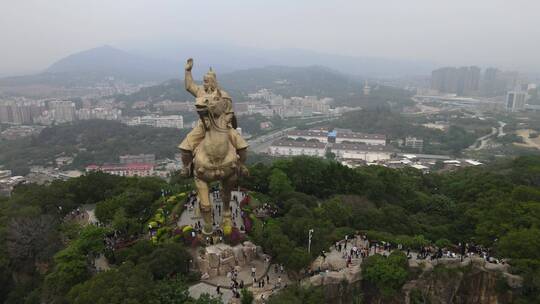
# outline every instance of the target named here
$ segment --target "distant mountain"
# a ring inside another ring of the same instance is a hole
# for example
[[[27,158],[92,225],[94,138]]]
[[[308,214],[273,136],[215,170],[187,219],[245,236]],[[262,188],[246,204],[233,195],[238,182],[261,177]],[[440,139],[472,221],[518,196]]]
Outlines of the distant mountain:
[[[100,75],[106,77],[116,77],[128,80],[140,81],[149,80],[162,80],[174,77],[178,70],[178,64],[161,60],[156,60],[136,55],[108,46],[103,46],[70,55],[52,64],[49,68],[45,70],[45,74],[79,74]]]
[[[24,91],[33,92],[37,88],[44,91],[52,91],[62,88],[89,86],[105,81],[116,80],[138,83],[150,81],[159,82],[178,76],[182,63],[164,60],[159,60],[137,55],[109,46],[102,46],[73,54],[59,60],[41,73],[32,75],[9,77],[0,79],[0,91],[15,92],[21,91],[24,96]]]
[[[434,64],[424,61],[377,57],[337,55],[302,49],[268,49],[244,47],[222,44],[216,44],[182,40],[181,42],[171,42],[163,41],[147,44],[136,51],[154,57],[175,60],[193,57],[197,65],[205,69],[211,66],[220,71],[225,72],[268,66],[293,66],[297,67],[318,65],[329,67],[343,73],[370,78],[390,78],[414,75],[429,75],[434,68]]]
[[[319,53],[311,51],[292,49],[270,50],[219,45],[206,45],[186,42],[181,46],[164,48],[158,43],[154,50],[125,51],[109,46],[98,47],[73,54],[57,61],[41,73],[34,75],[0,78],[0,93],[39,97],[48,96],[77,96],[87,94],[82,88],[113,80],[118,80],[136,83],[149,82],[161,82],[168,79],[181,77],[185,58],[194,57],[195,61],[194,76],[199,79],[212,66],[220,75],[220,79],[229,90],[246,91],[261,87],[274,89],[277,94],[298,96],[304,94],[308,95],[329,96],[352,90],[353,95],[359,93],[362,78],[370,78],[425,74],[429,73],[431,67],[428,63],[377,58],[353,57]],[[179,93],[174,96],[183,97],[185,92]],[[281,82],[284,78],[289,82]]]

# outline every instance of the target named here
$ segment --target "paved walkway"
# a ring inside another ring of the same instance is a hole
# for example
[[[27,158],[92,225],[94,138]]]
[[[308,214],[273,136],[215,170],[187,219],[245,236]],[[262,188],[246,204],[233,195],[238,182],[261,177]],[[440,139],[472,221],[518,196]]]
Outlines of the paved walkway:
[[[248,265],[240,270],[238,281],[244,280],[245,285],[253,294],[258,304],[262,295],[266,300],[274,293],[292,283],[286,272],[282,272],[277,264],[273,264],[268,268],[267,268],[263,261],[257,261],[258,265],[256,275],[258,279],[257,282],[264,280],[264,287],[259,288],[258,283],[253,284],[250,268]],[[217,296],[216,289],[217,284],[221,285],[222,299],[223,303],[228,303],[233,295],[230,286],[231,280],[225,276],[219,276],[199,283],[190,287],[189,292],[190,296],[197,298],[206,292],[212,296]],[[266,271],[258,273],[259,269],[268,269],[268,273]],[[281,286],[279,280],[281,277]],[[277,267],[277,273],[275,265]]]
[[[218,296],[216,292],[216,287],[208,284],[204,282],[200,282],[200,283],[190,286],[188,290],[190,296],[196,299],[198,299],[202,294],[206,293],[212,296]],[[221,298],[223,303],[228,303],[233,296],[232,291],[228,289],[225,289],[221,288],[221,294],[222,292]]]
[[[177,223],[177,226],[190,225],[192,226],[199,221],[204,224],[199,212],[199,204],[198,200],[197,200],[193,209],[189,208],[186,208],[180,217]],[[214,198],[211,193],[210,198],[212,204],[215,222],[218,225],[222,223],[223,203],[220,198]],[[233,225],[239,229],[244,225],[243,220],[241,217],[241,211],[238,204],[233,200],[231,200],[230,205],[232,208],[232,217]],[[243,197],[241,192],[235,191],[231,191],[231,199],[235,196],[237,196],[239,203]],[[219,211],[219,206],[221,209],[221,214]]]
[[[239,269],[237,282],[244,281],[244,286],[254,293],[255,299],[260,299],[262,293],[267,300],[269,295],[276,291],[279,285],[283,287],[291,283],[285,271],[282,273],[278,264],[276,273],[275,269],[275,264],[269,266],[265,261],[259,260],[255,260]],[[219,284],[221,288],[223,302],[227,303],[231,300],[233,295],[230,286],[232,280],[225,275],[215,277],[210,278],[190,287],[189,292],[192,297],[197,298],[202,294],[207,293],[213,296],[217,296],[216,287]],[[199,221],[203,222],[198,211],[199,204],[197,201],[193,209],[187,208],[181,215],[177,223],[178,226],[189,225],[193,225]],[[220,198],[215,198],[211,194],[211,200],[216,224],[220,224],[222,220],[222,213],[220,214],[217,205],[223,208],[223,204]],[[232,206],[233,220],[237,228],[244,224],[240,212],[239,205],[233,199],[230,204]],[[239,203],[243,198],[242,193],[237,191],[232,191],[231,198],[237,196]],[[253,265],[256,269],[257,284],[252,281],[251,270]],[[264,288],[258,288],[258,282],[263,279],[266,282]],[[280,278],[282,283],[279,284]]]

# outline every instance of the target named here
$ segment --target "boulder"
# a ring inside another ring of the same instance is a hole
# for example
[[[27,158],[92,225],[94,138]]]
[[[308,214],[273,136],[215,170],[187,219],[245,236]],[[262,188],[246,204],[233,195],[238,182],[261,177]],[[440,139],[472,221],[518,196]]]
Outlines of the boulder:
[[[314,286],[321,286],[322,284],[323,276],[319,274],[317,275],[311,276],[309,279],[310,284],[312,284]]]
[[[219,267],[219,258],[217,254],[213,253],[207,253],[207,255],[206,256],[209,262],[209,266],[212,268],[216,268]]]
[[[220,256],[223,259],[231,257],[234,255],[233,252],[233,250],[229,247],[221,251]]]
[[[245,259],[244,254],[242,248],[244,248],[240,245],[236,245],[238,246],[233,247],[233,254],[237,264],[242,266],[245,265]]]
[[[225,275],[229,272],[231,272],[234,268],[229,265],[225,264],[226,265],[220,265],[220,268],[219,266],[218,271],[219,275]]]
[[[230,256],[226,258],[222,258],[220,261],[220,266],[224,266],[226,265],[230,267],[234,267],[236,264],[234,256]]]
[[[208,272],[208,273],[210,277],[214,277],[218,276],[219,272],[218,274],[218,269],[216,268],[210,268]]]
[[[253,244],[253,246],[244,246],[243,251],[244,255],[246,258],[246,262],[250,262],[256,259],[257,258],[256,253],[256,248]]]
[[[344,274],[340,272],[332,271],[330,271],[326,273],[324,279],[324,284],[326,285],[333,284],[340,284],[345,278]]]
[[[251,247],[256,246],[250,241],[245,241],[241,244],[245,247]]]
[[[197,260],[197,264],[200,272],[203,273],[207,273],[210,267],[209,265],[209,261],[207,259],[203,259],[200,257],[198,257]]]
[[[507,273],[503,273],[503,277],[505,277],[508,285],[512,288],[521,288],[523,285],[523,278],[520,276],[515,275]]]

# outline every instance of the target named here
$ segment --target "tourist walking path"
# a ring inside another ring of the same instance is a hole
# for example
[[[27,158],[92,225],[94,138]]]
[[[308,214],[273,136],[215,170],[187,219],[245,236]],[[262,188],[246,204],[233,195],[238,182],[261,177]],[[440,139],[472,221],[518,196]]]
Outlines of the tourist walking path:
[[[194,205],[195,206],[186,208],[178,220],[177,225],[179,227],[186,225],[194,226],[198,222],[203,223],[202,217],[200,216],[199,209],[199,203],[197,199]],[[231,199],[230,205],[232,208],[232,216],[233,224],[236,228],[240,229],[240,227],[244,225],[239,204],[243,198],[243,193],[236,191],[231,191]],[[210,199],[212,204],[215,223],[218,225],[222,223],[223,207],[223,202],[219,196],[215,197],[211,192]],[[232,198],[237,197],[238,203]]]

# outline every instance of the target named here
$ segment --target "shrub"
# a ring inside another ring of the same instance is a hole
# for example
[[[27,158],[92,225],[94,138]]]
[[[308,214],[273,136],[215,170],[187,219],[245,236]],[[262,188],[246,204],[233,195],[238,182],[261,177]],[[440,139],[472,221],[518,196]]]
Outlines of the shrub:
[[[395,295],[406,281],[408,276],[408,265],[407,258],[404,253],[397,251],[393,251],[388,258],[381,255],[377,255],[371,256],[364,260],[362,264],[362,275],[364,279],[376,286],[381,295],[385,298],[389,298]]]

